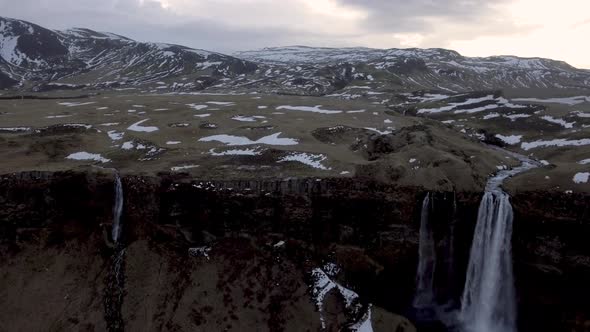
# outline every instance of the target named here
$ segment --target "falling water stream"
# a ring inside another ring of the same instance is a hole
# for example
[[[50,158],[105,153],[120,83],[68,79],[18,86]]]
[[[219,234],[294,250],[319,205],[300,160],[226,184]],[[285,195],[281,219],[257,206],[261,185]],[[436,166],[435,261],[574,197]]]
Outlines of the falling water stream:
[[[512,261],[512,249],[511,245],[513,222],[513,212],[509,196],[500,187],[505,179],[539,166],[535,162],[520,155],[514,155],[523,163],[520,167],[500,172],[489,180],[480,206],[467,269],[466,281],[463,293],[459,317],[463,330],[467,332],[517,332],[516,321],[516,305]]]
[[[121,226],[120,221],[121,223],[121,218],[124,200],[122,184],[120,176],[118,172],[115,172],[115,200],[113,208],[113,216],[112,237],[113,241],[117,244],[120,240]]]
[[[436,261],[436,248],[432,226],[429,220],[430,214],[435,213],[432,206],[433,196],[429,193],[423,201],[419,236],[419,260],[416,278],[416,292],[412,306],[422,314],[426,310],[430,311],[435,310],[437,318],[451,329],[466,332],[517,332],[515,289],[512,262],[512,245],[513,211],[508,194],[501,189],[502,183],[508,178],[540,166],[537,162],[520,155],[502,150],[521,161],[521,166],[508,170],[500,171],[488,181],[479,209],[467,270],[466,280],[458,313],[452,299],[440,299],[442,305],[438,304],[434,287],[434,281]],[[454,255],[453,245],[455,228],[456,201],[453,197],[453,218],[451,222],[448,237],[448,247],[444,254]],[[454,257],[448,257],[445,266],[448,279],[445,283],[452,283],[454,279]],[[424,316],[418,318],[424,320]]]
[[[434,241],[433,232],[429,220],[431,204],[431,195],[429,192],[423,200],[421,215],[421,221],[419,235],[419,261],[417,271],[416,280],[417,284],[416,288],[416,292],[413,303],[414,308],[419,309],[431,308],[434,303],[434,276],[436,261],[435,245]]]
[[[121,239],[122,228],[121,221],[124,199],[122,182],[119,173],[115,170],[115,196],[113,208],[113,220],[111,232],[112,240],[114,244],[114,252],[111,259],[111,267],[105,279],[106,286],[104,292],[104,300],[105,320],[107,324],[107,330],[110,332],[119,332],[124,330],[124,323],[121,312],[124,295],[124,286],[125,246]]]

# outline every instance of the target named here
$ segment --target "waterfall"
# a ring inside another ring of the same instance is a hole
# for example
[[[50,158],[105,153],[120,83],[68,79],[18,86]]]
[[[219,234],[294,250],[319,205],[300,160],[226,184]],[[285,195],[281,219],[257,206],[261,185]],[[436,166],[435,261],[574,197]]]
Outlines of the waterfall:
[[[119,174],[115,169],[115,200],[113,208],[113,221],[111,233],[113,242],[115,243],[113,255],[111,257],[110,268],[105,278],[105,284],[103,301],[106,326],[107,331],[112,332],[119,332],[124,331],[124,322],[122,312],[122,307],[124,298],[125,280],[125,245],[121,241],[121,235],[122,231],[121,224],[121,219],[124,200],[122,182]]]
[[[414,308],[429,308],[434,306],[434,289],[433,285],[436,260],[435,246],[433,232],[429,221],[429,217],[431,205],[431,195],[429,192],[424,199],[422,205],[420,230],[419,233],[419,259],[416,278],[417,284],[415,297],[413,303]]]
[[[516,331],[516,305],[512,265],[511,242],[513,214],[508,195],[501,191],[491,191],[484,194],[478,213],[478,218],[471,250],[461,308],[460,316],[466,330],[472,332],[509,332]]]
[[[470,332],[516,332],[516,305],[512,261],[512,245],[513,211],[508,194],[503,191],[500,187],[505,179],[538,166],[536,162],[519,155],[514,155],[523,163],[520,167],[500,172],[489,180],[479,208],[467,271],[465,287],[463,292],[459,317],[465,331]]]
[[[113,219],[112,234],[112,238],[115,243],[119,243],[121,231],[121,226],[120,224],[124,200],[122,184],[120,176],[118,172],[115,172],[115,202],[113,208]]]

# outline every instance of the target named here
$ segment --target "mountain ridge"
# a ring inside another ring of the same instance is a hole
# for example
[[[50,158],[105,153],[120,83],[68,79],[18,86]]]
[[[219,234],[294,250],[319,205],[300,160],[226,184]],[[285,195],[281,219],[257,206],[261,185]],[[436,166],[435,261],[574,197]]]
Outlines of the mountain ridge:
[[[74,28],[60,31],[50,30],[26,21],[0,17],[0,54],[4,61],[0,65],[0,72],[14,80],[20,82],[17,88],[32,89],[43,89],[43,85],[61,80],[64,84],[91,86],[141,84],[183,74],[192,75],[211,75],[221,77],[237,75],[256,69],[254,64],[222,54],[173,44],[139,42],[123,36],[106,32],[99,32],[82,28]],[[4,85],[8,84],[7,80],[3,80]]]
[[[262,52],[265,51],[280,50],[296,48],[312,50],[317,50],[348,51],[357,50],[373,52],[402,51],[439,51],[453,53],[457,56],[466,58],[483,60],[501,58],[511,58],[521,60],[535,60],[550,61],[564,65],[576,70],[590,71],[590,68],[580,68],[570,64],[567,61],[535,56],[530,57],[526,56],[519,56],[511,54],[500,54],[485,56],[466,56],[455,50],[437,47],[427,48],[409,47],[411,48],[377,48],[361,46],[340,47],[320,46],[294,45],[287,45],[283,46],[272,46],[249,50],[238,51],[230,53],[237,56],[243,54]]]
[[[139,42],[125,36],[109,32],[100,32],[84,28],[74,28],[63,30],[51,30],[29,22],[0,16],[0,89],[39,91],[66,89],[141,88],[148,92],[177,91],[185,92],[222,89],[305,95],[332,95],[346,87],[364,83],[377,85],[388,91],[410,91],[423,90],[455,92],[512,88],[590,89],[590,70],[576,68],[563,61],[536,57],[499,56],[481,57],[467,57],[454,50],[435,48],[378,49],[363,47],[336,48],[303,46],[269,47],[258,50],[236,52],[230,55],[168,43]]]

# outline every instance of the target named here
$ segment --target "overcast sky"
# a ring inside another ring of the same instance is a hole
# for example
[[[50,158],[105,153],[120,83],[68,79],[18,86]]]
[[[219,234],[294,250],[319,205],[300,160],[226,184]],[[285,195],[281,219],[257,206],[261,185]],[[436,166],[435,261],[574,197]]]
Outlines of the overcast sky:
[[[271,46],[301,45],[335,47],[350,46],[363,46],[379,48],[412,47],[438,47],[454,49],[467,56],[481,56],[511,54],[522,56],[538,56],[564,60],[577,67],[590,68],[590,0],[337,0],[0,0],[0,15],[27,20],[49,28],[87,27],[92,29],[117,33],[137,40],[166,42],[228,53]]]

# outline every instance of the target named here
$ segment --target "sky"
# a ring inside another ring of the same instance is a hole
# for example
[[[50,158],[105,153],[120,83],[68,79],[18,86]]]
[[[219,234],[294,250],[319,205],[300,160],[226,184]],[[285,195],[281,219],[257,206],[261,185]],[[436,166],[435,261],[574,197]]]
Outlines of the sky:
[[[226,53],[277,46],[300,45],[330,47],[355,47],[360,46],[378,48],[436,47],[452,49],[469,56],[514,55],[526,57],[542,57],[563,60],[579,68],[590,68],[590,0],[335,0],[17,0],[0,0],[0,15],[25,20],[53,29],[80,27],[116,33],[141,41],[166,42]]]

